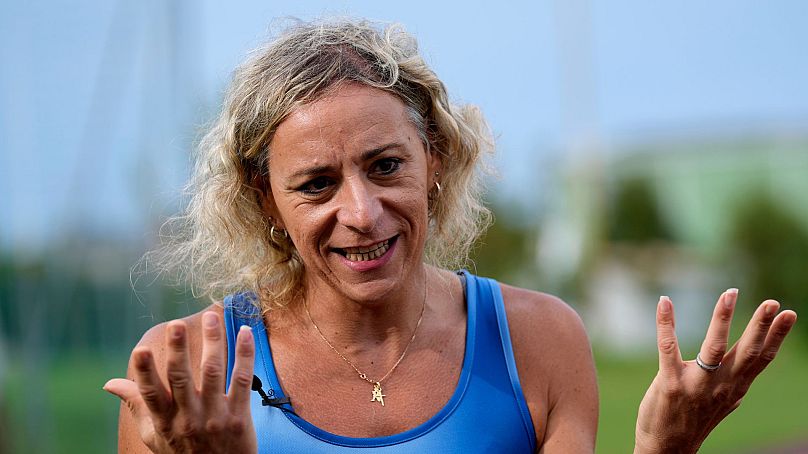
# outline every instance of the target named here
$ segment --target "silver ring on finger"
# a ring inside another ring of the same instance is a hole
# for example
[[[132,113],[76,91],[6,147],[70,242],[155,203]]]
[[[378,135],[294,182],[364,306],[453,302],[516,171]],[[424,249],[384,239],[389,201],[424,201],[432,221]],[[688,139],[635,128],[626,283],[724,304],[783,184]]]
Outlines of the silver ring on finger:
[[[712,364],[714,365],[704,363],[700,357],[700,353],[698,353],[696,359],[696,364],[702,369],[708,372],[712,372],[720,368],[721,366],[721,361],[717,364]]]

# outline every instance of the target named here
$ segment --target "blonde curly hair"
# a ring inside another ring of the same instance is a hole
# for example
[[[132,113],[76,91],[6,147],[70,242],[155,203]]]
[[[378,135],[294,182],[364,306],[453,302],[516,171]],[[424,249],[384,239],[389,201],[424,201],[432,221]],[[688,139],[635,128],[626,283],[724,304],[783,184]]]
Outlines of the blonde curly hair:
[[[184,212],[165,223],[164,246],[153,254],[161,271],[176,271],[192,288],[217,301],[230,292],[249,290],[255,293],[263,311],[287,305],[300,294],[305,267],[291,242],[270,233],[272,225],[262,208],[262,200],[269,195],[269,145],[278,126],[298,106],[315,101],[338,84],[351,81],[391,92],[406,104],[410,118],[428,149],[438,152],[442,159],[441,191],[430,199],[430,226],[425,249],[425,261],[443,267],[465,266],[473,243],[491,222],[491,214],[482,202],[484,175],[488,169],[482,156],[493,151],[493,141],[486,122],[475,106],[450,104],[444,85],[419,55],[415,39],[396,24],[382,28],[366,21],[344,19],[294,24],[265,47],[255,51],[235,72],[220,115],[199,144],[194,174],[187,188],[190,200]]]

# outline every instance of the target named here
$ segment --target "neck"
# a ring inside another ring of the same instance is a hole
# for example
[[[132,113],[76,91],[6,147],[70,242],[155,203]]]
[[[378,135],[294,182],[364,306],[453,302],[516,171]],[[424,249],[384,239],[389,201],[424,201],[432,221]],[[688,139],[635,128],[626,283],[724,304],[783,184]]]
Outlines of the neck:
[[[307,285],[305,300],[297,306],[302,320],[307,324],[316,324],[324,337],[336,348],[344,352],[361,354],[362,351],[377,350],[379,346],[387,346],[394,351],[398,351],[410,340],[428,297],[428,282],[426,265],[421,265],[411,272],[408,279],[404,279],[388,291],[379,295],[373,295],[369,298],[352,298],[348,292],[325,285]],[[305,312],[307,306],[311,317],[311,322]]]

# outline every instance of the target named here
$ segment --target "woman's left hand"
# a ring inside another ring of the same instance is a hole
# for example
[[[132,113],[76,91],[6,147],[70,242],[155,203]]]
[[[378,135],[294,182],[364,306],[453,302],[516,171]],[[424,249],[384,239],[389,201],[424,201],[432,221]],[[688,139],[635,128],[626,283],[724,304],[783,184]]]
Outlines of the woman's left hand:
[[[711,431],[730,413],[739,406],[750,385],[775,357],[784,339],[796,321],[796,313],[788,309],[777,314],[780,306],[775,300],[766,300],[757,309],[738,342],[727,352],[730,325],[737,297],[737,289],[729,289],[719,299],[699,354],[703,368],[694,360],[683,362],[674,328],[674,314],[671,300],[664,296],[659,299],[656,316],[659,357],[659,370],[640,405],[636,428],[635,453],[696,452]]]

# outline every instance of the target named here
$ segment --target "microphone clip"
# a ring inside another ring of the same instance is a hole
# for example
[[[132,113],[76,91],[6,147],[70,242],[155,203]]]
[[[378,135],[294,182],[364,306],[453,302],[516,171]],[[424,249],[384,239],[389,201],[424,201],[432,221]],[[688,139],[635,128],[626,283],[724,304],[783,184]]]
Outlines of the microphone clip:
[[[253,392],[254,391],[258,392],[262,399],[262,406],[271,406],[285,410],[287,410],[281,406],[283,405],[291,403],[290,398],[286,397],[279,398],[271,397],[264,392],[262,388],[262,383],[260,379],[254,374],[251,388]],[[272,394],[274,395],[274,391]]]

